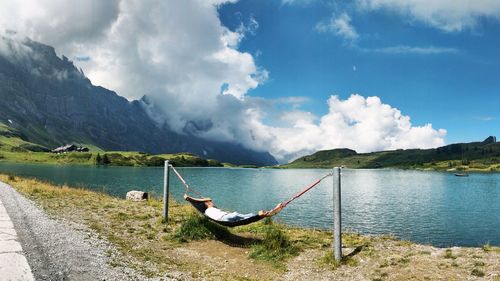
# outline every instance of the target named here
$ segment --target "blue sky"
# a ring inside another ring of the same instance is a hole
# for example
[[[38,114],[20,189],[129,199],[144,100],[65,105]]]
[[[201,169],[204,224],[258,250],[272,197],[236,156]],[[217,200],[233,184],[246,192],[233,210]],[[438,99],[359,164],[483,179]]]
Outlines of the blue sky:
[[[362,0],[345,1],[321,0],[165,0],[133,1],[129,0],[64,2],[49,0],[2,0],[0,4],[0,30],[15,30],[20,38],[27,37],[55,47],[56,52],[69,58],[87,75],[94,85],[106,87],[131,100],[147,96],[151,104],[146,107],[152,118],[181,134],[189,133],[205,139],[237,143],[254,150],[271,152],[281,163],[320,150],[348,147],[359,152],[414,148],[431,148],[457,142],[481,141],[490,135],[500,136],[499,110],[500,104],[500,1],[482,0]]]
[[[409,15],[389,9],[362,10],[352,3],[345,4],[328,1],[299,1],[295,3],[261,0],[243,1],[223,5],[218,9],[221,23],[232,30],[237,30],[242,23],[247,25],[253,18],[258,24],[258,28],[246,34],[239,46],[239,50],[253,54],[257,65],[269,71],[269,79],[258,87],[250,91],[249,95],[270,98],[289,96],[306,96],[311,100],[301,105],[301,109],[321,116],[327,112],[326,100],[332,93],[346,99],[354,92],[364,96],[379,96],[381,100],[411,117],[413,125],[432,123],[434,128],[443,128],[447,130],[446,143],[481,140],[490,135],[499,135],[500,131],[500,21],[486,16],[476,18],[473,25],[450,31],[415,17],[409,19]],[[357,33],[357,38],[352,40],[332,30],[320,31],[317,25],[323,23],[327,25],[331,19],[339,18],[343,13],[350,18],[349,25]]]

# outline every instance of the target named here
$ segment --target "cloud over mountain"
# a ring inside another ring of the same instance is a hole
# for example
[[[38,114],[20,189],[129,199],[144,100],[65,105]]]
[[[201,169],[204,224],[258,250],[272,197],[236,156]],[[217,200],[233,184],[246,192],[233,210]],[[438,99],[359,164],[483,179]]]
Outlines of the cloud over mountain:
[[[328,101],[328,112],[323,117],[299,110],[302,98],[274,100],[249,96],[248,91],[264,83],[270,74],[261,66],[257,65],[252,55],[239,50],[239,45],[245,36],[258,31],[259,26],[258,19],[250,18],[247,24],[233,31],[222,25],[217,11],[218,6],[231,1],[206,1],[202,0],[168,1],[107,1],[93,0],[73,5],[67,4],[63,1],[29,0],[25,1],[1,1],[0,6],[0,25],[2,29],[16,30],[21,34],[54,46],[58,52],[74,59],[94,84],[102,85],[130,99],[148,96],[142,101],[157,122],[166,122],[173,131],[213,140],[228,141],[241,144],[248,148],[270,152],[282,162],[322,148],[349,147],[361,152],[385,149],[420,147],[432,147],[444,144],[445,131],[433,129],[430,124],[419,127],[412,126],[409,117],[387,104],[383,104],[379,98],[354,95],[345,100],[333,95]],[[343,15],[338,19],[333,19],[334,31],[353,39],[357,36],[354,30],[349,30],[349,17]],[[272,116],[271,111],[281,111],[277,118]]]

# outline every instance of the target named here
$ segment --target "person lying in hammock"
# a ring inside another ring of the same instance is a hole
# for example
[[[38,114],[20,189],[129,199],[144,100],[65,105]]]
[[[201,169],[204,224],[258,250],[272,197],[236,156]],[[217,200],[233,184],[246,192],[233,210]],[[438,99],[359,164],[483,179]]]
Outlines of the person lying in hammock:
[[[204,214],[208,217],[214,220],[219,221],[233,222],[247,219],[256,216],[256,213],[241,214],[237,212],[226,212],[215,207],[211,199],[207,198],[197,199],[196,200],[204,203],[206,208]],[[270,217],[280,212],[283,207],[281,203],[273,209],[269,211],[264,211],[262,210],[258,212],[258,216],[263,217]],[[185,200],[189,196],[184,195]]]

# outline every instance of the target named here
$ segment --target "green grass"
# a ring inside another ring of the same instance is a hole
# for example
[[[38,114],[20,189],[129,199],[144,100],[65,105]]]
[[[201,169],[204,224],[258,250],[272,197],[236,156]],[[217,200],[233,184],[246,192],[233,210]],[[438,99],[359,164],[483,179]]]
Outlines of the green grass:
[[[21,134],[16,129],[12,128],[5,124],[0,123],[0,161],[28,163],[67,164],[93,165],[100,164],[116,166],[163,166],[165,160],[169,160],[174,166],[181,167],[223,167],[221,163],[215,160],[202,158],[190,153],[183,153],[152,155],[147,153],[132,151],[105,151],[95,145],[82,143],[76,143],[80,146],[89,147],[89,153],[74,152],[59,154],[55,154],[47,152],[49,149],[33,143],[24,140]],[[97,163],[98,154],[101,159],[105,157],[108,161]]]
[[[388,167],[412,169],[450,170],[485,171],[500,171],[500,143],[490,143],[474,142],[472,143],[465,143],[448,145],[434,149],[401,149],[389,151],[384,151],[368,153],[358,153],[349,149],[338,149],[319,151],[313,154],[301,157],[288,164],[279,166],[276,168],[331,168],[337,166],[344,166],[350,168],[379,168]]]
[[[279,225],[273,224],[271,219],[266,219],[262,225],[261,232],[263,232],[263,239],[259,243],[255,243],[251,248],[250,257],[257,260],[263,260],[271,263],[278,268],[284,268],[283,261],[298,254],[300,249],[299,247],[291,242],[290,238]]]
[[[10,151],[0,150],[0,161],[23,163],[36,163],[59,164],[69,164],[92,165],[99,164],[96,162],[97,154],[101,157],[106,156],[109,161],[102,165],[121,166],[163,166],[166,159],[170,160],[173,165],[179,167],[190,167],[194,166],[198,167],[213,166],[217,167],[222,166],[218,161],[203,159],[191,154],[187,153],[152,155],[140,152],[73,152],[58,154],[43,152],[21,151]]]
[[[496,247],[492,246],[488,243],[486,244],[482,247],[485,253],[486,252],[495,252],[500,253],[500,247]]]
[[[153,155],[140,152],[107,152],[103,153],[95,152],[72,152],[60,154],[56,154],[44,152],[36,152],[26,151],[20,152],[4,151],[0,151],[0,161],[16,162],[21,163],[36,163],[59,164],[71,164],[94,165],[98,164],[96,160],[98,154],[101,158],[106,157],[109,161],[100,164],[115,166],[163,166],[166,159],[171,161],[170,163],[178,167],[198,167],[213,166],[217,167],[222,166],[218,161],[203,159],[188,153]]]
[[[206,218],[197,214],[193,213],[188,216],[188,218],[183,221],[181,225],[173,235],[173,239],[180,242],[186,242],[194,240],[213,239],[223,239],[229,237],[230,233],[228,229],[214,223],[210,221]]]
[[[300,249],[296,242],[294,244],[284,230],[282,226],[273,224],[272,219],[266,219],[262,222],[245,228],[247,230],[251,229],[254,234],[260,238],[242,238],[237,236],[229,229],[212,222],[203,216],[193,213],[184,220],[181,225],[171,237],[176,241],[181,242],[185,242],[208,239],[220,240],[230,244],[246,247],[250,247],[249,257],[253,259],[271,263],[275,268],[284,269],[284,261],[298,254]]]
[[[347,256],[343,256],[340,261],[335,260],[332,251],[328,251],[320,260],[320,264],[328,267],[335,270],[336,269],[343,265],[352,266],[356,266],[360,263],[359,262],[351,257]],[[386,267],[385,263],[380,265],[381,268]]]

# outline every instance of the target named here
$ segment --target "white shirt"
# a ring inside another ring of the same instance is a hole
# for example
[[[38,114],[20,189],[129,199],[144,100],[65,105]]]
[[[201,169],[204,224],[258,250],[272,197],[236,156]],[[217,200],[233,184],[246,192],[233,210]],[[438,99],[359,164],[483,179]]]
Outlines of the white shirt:
[[[217,208],[211,207],[210,207],[205,210],[205,215],[211,218],[211,219],[218,220],[222,220],[223,217],[228,214],[228,213],[221,210]]]

